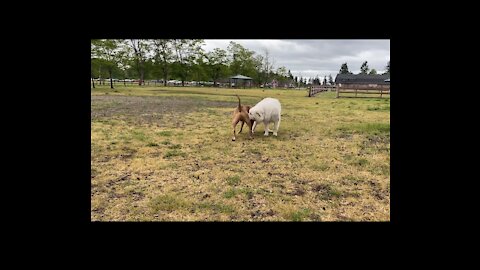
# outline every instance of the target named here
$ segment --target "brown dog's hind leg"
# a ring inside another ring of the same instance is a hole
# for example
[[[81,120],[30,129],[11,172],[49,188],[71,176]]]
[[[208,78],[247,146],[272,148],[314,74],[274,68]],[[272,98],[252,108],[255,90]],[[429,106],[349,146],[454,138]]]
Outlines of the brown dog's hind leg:
[[[239,121],[240,120],[238,116],[237,116],[233,119],[232,123],[233,133],[232,141],[235,141],[236,139],[235,134],[236,136],[236,126]]]
[[[239,132],[240,134],[242,132],[243,128],[245,122],[243,121],[241,121],[241,128]]]

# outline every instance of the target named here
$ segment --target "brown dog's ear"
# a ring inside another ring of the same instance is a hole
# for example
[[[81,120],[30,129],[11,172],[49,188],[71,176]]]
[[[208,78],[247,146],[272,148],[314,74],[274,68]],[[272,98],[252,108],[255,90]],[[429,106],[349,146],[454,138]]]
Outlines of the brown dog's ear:
[[[246,106],[247,111],[248,113],[251,107],[250,106]]]

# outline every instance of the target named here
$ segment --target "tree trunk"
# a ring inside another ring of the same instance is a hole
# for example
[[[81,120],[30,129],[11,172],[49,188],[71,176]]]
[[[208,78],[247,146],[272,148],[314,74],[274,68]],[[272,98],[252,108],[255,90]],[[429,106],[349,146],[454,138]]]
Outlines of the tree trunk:
[[[140,85],[144,84],[144,64],[142,60],[140,63],[140,76],[139,85],[142,86]]]
[[[102,81],[101,78],[101,65],[99,68],[99,84],[100,86]]]
[[[114,89],[113,84],[112,71],[113,70],[109,69],[110,83],[111,89]]]
[[[143,75],[141,71],[140,75],[139,84],[140,87],[142,85],[143,79]]]
[[[164,86],[167,86],[167,82],[168,72],[166,64],[163,68],[163,74]]]
[[[95,88],[95,86],[93,72],[91,74],[92,84],[92,88]]]

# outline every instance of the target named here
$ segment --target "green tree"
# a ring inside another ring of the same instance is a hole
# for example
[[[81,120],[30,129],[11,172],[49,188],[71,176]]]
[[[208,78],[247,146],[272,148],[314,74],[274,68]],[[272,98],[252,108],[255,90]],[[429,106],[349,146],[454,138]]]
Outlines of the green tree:
[[[327,77],[325,76],[323,81],[323,85],[327,85]]]
[[[132,47],[134,53],[134,57],[133,57],[136,65],[136,69],[140,77],[139,80],[139,85],[144,85],[145,65],[150,48],[150,45],[148,40],[136,39],[130,39],[131,43],[131,49]]]
[[[274,66],[274,58],[273,60],[270,56],[269,50],[268,49],[264,49],[264,53],[263,58],[261,74],[262,79],[262,83],[266,84],[271,82],[272,80],[272,73]]]
[[[95,50],[95,43],[98,41],[94,40],[91,40],[91,74],[92,88],[95,88],[94,75],[94,70],[97,66],[97,60]]]
[[[109,75],[110,81],[110,86],[112,90],[114,88],[113,83],[113,78],[112,73],[114,69],[118,67],[118,64],[121,60],[121,54],[122,54],[120,45],[123,40],[107,39],[103,39],[101,40],[96,40],[93,44],[93,54],[99,59],[103,60],[103,65],[107,70]]]
[[[363,62],[360,68],[360,74],[368,74],[369,70],[368,63],[366,60],[364,63]]]
[[[208,73],[213,81],[215,86],[218,79],[225,75],[227,71],[227,65],[228,61],[227,56],[227,52],[224,50],[217,48],[214,49],[214,50],[208,53],[207,53],[206,57],[207,61]]]
[[[328,81],[330,85],[334,85],[334,82],[332,77],[330,73],[329,75],[329,77]]]
[[[349,71],[347,63],[343,63],[340,69],[339,73],[342,74],[351,74],[351,72]]]
[[[389,60],[386,67],[386,71],[385,74],[390,74],[390,62]]]
[[[154,57],[156,65],[160,68],[160,73],[162,74],[164,86],[166,86],[168,78],[169,70],[170,66],[173,61],[175,56],[173,50],[174,50],[173,45],[173,40],[169,39],[154,39],[153,41]]]
[[[288,71],[287,71],[286,67],[283,66],[278,68],[277,69],[274,75],[275,79],[279,82],[280,85],[285,85],[289,79]]]
[[[203,50],[201,46],[204,42],[202,39],[173,39],[173,47],[175,51],[176,55],[177,69],[177,74],[181,79],[183,87],[185,82],[191,74],[193,67],[197,62],[198,58],[202,57],[203,53]]]
[[[235,75],[240,74],[251,77],[253,78],[255,82],[260,82],[261,80],[260,72],[262,68],[262,64],[263,58],[259,56],[255,57],[255,52],[249,50],[245,48],[241,45],[232,41],[227,48],[227,52],[230,63],[230,74]]]
[[[369,73],[371,75],[376,75],[377,73],[378,72],[374,69],[371,69]]]
[[[123,76],[124,86],[126,86],[126,81],[128,74],[129,69],[131,69],[132,65],[132,51],[130,47],[126,42],[127,41],[123,40],[119,42],[119,50],[120,50],[118,54],[118,67],[120,71],[120,72]]]

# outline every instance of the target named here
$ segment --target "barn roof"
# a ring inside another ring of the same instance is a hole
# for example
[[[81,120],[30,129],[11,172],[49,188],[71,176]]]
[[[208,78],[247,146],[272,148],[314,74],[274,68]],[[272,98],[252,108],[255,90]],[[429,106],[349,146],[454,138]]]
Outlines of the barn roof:
[[[238,74],[240,75],[233,76],[229,78],[232,79],[241,79],[248,80],[252,80],[252,78],[245,76]]]
[[[373,75],[369,74],[338,74],[335,80],[335,83],[342,83],[363,84],[389,84],[389,80],[390,76],[389,74],[378,75],[378,74]]]

